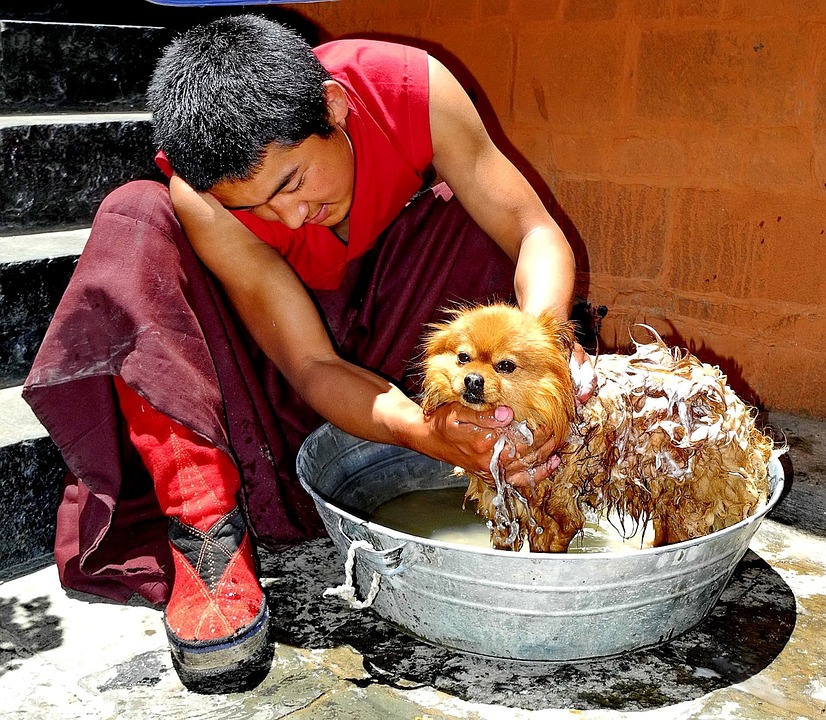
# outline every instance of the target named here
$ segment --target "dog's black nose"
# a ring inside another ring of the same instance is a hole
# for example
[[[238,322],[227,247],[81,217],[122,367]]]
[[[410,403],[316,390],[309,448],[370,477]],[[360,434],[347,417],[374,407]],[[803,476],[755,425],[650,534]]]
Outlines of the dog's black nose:
[[[483,393],[484,387],[484,380],[483,376],[477,373],[468,373],[463,380],[467,391],[470,393],[479,395]]]

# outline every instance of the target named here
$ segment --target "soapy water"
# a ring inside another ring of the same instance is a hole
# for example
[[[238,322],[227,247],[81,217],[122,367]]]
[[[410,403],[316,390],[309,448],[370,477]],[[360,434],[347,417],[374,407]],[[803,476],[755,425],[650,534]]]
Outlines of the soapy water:
[[[454,487],[441,489],[412,491],[401,495],[379,506],[370,516],[370,521],[391,529],[411,535],[439,542],[481,548],[491,548],[490,531],[484,517],[477,514],[470,504],[463,508],[465,487]],[[568,553],[589,553],[631,551],[650,546],[654,531],[650,530],[640,539],[640,533],[624,540],[616,520],[590,514],[583,531],[574,538],[568,549]],[[519,552],[528,553],[527,542]]]

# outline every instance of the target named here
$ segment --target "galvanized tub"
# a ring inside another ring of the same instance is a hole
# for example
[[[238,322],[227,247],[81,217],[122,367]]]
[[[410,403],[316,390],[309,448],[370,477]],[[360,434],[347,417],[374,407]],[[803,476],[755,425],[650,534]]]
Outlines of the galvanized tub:
[[[297,459],[298,478],[313,499],[344,564],[345,574],[352,571],[361,605],[369,605],[381,617],[414,636],[445,647],[479,655],[518,660],[555,662],[607,657],[666,642],[697,624],[711,611],[766,513],[778,502],[784,484],[782,468],[777,459],[770,462],[771,496],[767,506],[754,516],[712,535],[661,548],[602,553],[568,554],[517,553],[435,541],[400,532],[366,520],[378,506],[409,491],[466,486],[448,466],[403,448],[362,441],[327,423],[305,440]]]

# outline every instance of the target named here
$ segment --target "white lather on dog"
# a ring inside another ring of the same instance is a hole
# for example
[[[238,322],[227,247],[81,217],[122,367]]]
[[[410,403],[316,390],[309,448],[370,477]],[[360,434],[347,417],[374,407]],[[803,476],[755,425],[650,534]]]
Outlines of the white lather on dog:
[[[492,483],[490,478],[470,474],[466,498],[476,502],[478,511],[489,520],[493,547],[517,550],[527,541],[531,551],[563,552],[584,526],[587,508],[628,520],[635,526],[652,524],[655,547],[698,537],[734,524],[754,513],[768,498],[768,460],[776,450],[772,439],[755,427],[756,411],[735,395],[719,368],[703,363],[686,351],[668,347],[652,329],[653,343],[637,345],[632,355],[610,354],[596,357],[597,391],[583,406],[576,406],[569,362],[574,336],[573,326],[548,315],[536,318],[510,305],[495,304],[456,310],[451,321],[433,325],[425,343],[423,408],[427,411],[454,400],[477,410],[491,410],[503,404],[513,408],[514,418],[532,430],[543,427],[558,439],[559,467],[548,479],[517,489],[506,483]]]

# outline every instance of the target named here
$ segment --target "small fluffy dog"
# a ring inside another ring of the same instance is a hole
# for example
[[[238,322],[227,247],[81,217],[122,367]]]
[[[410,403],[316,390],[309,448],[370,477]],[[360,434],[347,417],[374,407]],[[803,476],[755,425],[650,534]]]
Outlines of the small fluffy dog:
[[[510,436],[522,429],[530,445],[533,431],[542,426],[558,441],[559,468],[547,479],[518,490],[500,478],[496,461],[491,464],[494,481],[470,474],[466,499],[477,502],[477,511],[488,519],[493,548],[519,550],[526,539],[532,552],[563,552],[584,526],[586,508],[619,517],[623,535],[628,520],[634,530],[652,523],[655,547],[698,537],[734,524],[754,513],[768,498],[768,464],[775,443],[754,426],[754,412],[733,393],[721,371],[680,350],[668,348],[653,330],[654,343],[638,345],[633,355],[603,355],[596,358],[597,390],[584,406],[577,407],[569,363],[575,336],[573,326],[547,315],[535,318],[506,303],[457,309],[450,321],[432,325],[425,341],[422,405],[426,413],[453,400],[481,412],[506,404],[515,412]]]

